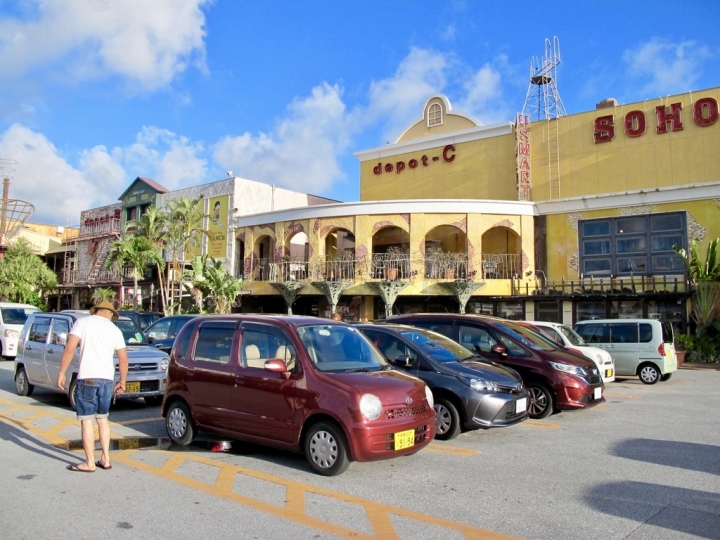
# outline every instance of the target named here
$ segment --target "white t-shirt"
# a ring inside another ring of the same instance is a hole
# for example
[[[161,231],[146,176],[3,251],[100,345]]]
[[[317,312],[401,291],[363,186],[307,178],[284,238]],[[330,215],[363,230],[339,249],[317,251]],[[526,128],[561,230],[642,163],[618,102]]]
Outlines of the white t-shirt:
[[[122,332],[112,321],[97,315],[93,315],[79,318],[74,324],[70,333],[80,338],[80,355],[78,379],[101,379],[114,380],[115,364],[114,355],[115,351],[126,347]]]

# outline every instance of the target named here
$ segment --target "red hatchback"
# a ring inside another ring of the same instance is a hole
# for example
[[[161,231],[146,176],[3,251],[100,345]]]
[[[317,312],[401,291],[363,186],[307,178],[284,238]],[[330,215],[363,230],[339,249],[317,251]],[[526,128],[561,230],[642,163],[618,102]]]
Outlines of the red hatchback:
[[[594,362],[566,350],[545,337],[513,321],[492,317],[473,315],[435,314],[420,314],[416,315],[401,315],[388,318],[388,322],[399,323],[426,328],[444,335],[460,343],[481,357],[511,368],[519,373],[530,396],[528,411],[530,418],[543,418],[557,410],[583,409],[605,401],[603,396],[604,386],[599,372]]]
[[[200,429],[237,439],[304,453],[309,464],[318,473],[328,476],[342,474],[351,460],[366,461],[385,459],[414,453],[428,445],[435,435],[435,416],[431,392],[422,381],[390,367],[386,360],[359,331],[349,325],[311,317],[230,315],[198,317],[186,325],[176,339],[171,353],[167,389],[162,408],[168,433],[174,444],[189,445]]]

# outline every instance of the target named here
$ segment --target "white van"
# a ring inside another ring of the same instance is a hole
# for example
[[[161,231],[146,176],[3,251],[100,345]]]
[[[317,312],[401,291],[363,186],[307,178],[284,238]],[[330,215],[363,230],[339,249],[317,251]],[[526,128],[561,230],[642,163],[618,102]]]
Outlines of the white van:
[[[34,306],[27,304],[4,302],[0,302],[0,357],[12,360],[16,357],[18,340],[21,331],[26,320],[31,313],[40,312],[41,310]]]
[[[673,330],[670,322],[651,319],[607,319],[603,320],[587,320],[576,323],[573,329],[590,345],[604,349],[611,354],[615,362],[616,375],[620,377],[625,376],[638,376],[644,384],[654,384],[660,380],[668,380],[677,368]]]

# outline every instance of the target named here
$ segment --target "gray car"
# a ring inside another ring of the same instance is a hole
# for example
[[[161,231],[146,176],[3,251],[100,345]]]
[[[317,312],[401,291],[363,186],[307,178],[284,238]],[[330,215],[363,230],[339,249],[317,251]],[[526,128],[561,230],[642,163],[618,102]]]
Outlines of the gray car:
[[[30,395],[36,387],[59,392],[61,391],[56,385],[61,359],[70,330],[77,319],[89,315],[89,312],[74,311],[57,313],[34,313],[29,316],[22,329],[18,344],[18,353],[15,360],[14,377],[17,394],[24,396]],[[129,318],[121,317],[115,323],[122,332],[126,343],[129,366],[125,393],[118,397],[127,398],[144,398],[148,405],[160,405],[166,388],[169,358],[166,353],[150,347],[139,329]],[[71,407],[75,409],[75,390],[78,370],[79,348],[66,374],[67,381],[64,391],[69,396]],[[119,375],[116,362],[116,380],[119,380]]]

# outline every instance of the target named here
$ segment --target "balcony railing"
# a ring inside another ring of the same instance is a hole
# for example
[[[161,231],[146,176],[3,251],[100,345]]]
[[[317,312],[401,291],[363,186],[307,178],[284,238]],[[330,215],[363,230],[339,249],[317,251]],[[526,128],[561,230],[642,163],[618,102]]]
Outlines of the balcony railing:
[[[627,276],[619,277],[587,278],[576,280],[545,280],[535,276],[533,285],[532,280],[526,280],[522,283],[513,283],[513,294],[525,295],[560,296],[566,295],[595,297],[594,296],[650,294],[661,293],[692,293],[692,288],[685,275],[662,275],[660,276]]]
[[[429,279],[434,280],[446,280],[469,279],[473,280],[510,279],[518,277],[521,273],[520,256],[513,254],[485,254],[470,260],[466,254],[454,253],[444,253],[427,256],[412,256],[408,254],[397,254],[379,253],[367,258],[316,259],[310,262],[294,259],[277,262],[265,258],[247,262],[245,269],[245,279],[252,281],[278,282],[291,281],[307,282],[314,281],[360,281]]]
[[[83,238],[107,235],[112,234],[119,234],[121,230],[121,220],[119,219],[112,218],[107,220],[89,221],[81,225],[78,238]]]
[[[86,270],[82,271],[74,270],[62,272],[62,285],[102,283],[120,282],[120,273],[115,269],[102,269],[94,275],[92,271]],[[122,271],[123,279],[132,279],[132,269],[127,268]]]

